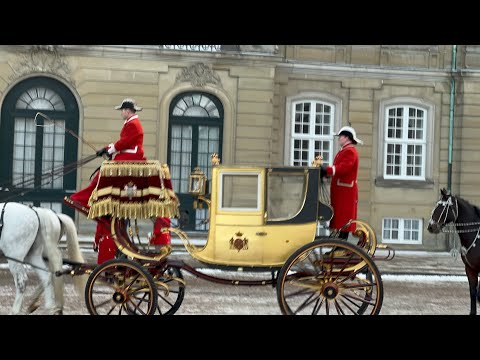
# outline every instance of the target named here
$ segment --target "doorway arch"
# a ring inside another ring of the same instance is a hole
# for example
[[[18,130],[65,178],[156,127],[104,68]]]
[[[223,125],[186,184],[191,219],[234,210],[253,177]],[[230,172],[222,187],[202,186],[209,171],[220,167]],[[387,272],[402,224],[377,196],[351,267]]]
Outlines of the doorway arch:
[[[35,76],[22,81],[15,85],[5,97],[1,110],[0,133],[0,160],[4,168],[0,176],[0,201],[15,201],[33,205],[45,207],[74,216],[74,211],[63,204],[63,198],[76,189],[76,170],[66,174],[46,176],[49,171],[60,168],[77,161],[78,139],[65,133],[65,127],[77,134],[79,127],[79,107],[74,95],[67,86],[55,79],[43,76]],[[51,121],[41,116],[36,116],[39,111],[45,114]]]
[[[207,92],[195,91],[188,91],[179,94],[172,99],[169,109],[168,143],[167,152],[167,160],[170,167],[172,186],[180,201],[180,211],[183,230],[208,231],[208,225],[203,221],[208,218],[207,209],[193,209],[193,198],[188,192],[189,175],[195,167],[199,167],[207,176],[207,180],[211,180],[211,168],[210,157],[213,152],[218,153],[221,159],[223,136],[224,110],[222,103],[217,97]]]

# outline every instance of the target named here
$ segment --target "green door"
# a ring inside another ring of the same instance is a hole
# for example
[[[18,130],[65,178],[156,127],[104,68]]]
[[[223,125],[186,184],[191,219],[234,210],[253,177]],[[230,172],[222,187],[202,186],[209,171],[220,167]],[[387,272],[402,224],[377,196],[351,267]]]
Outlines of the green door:
[[[3,169],[0,175],[0,202],[15,201],[53,209],[73,216],[75,211],[63,204],[63,197],[73,192],[76,188],[76,167],[67,173],[60,171],[64,166],[74,164],[77,160],[77,138],[65,132],[65,128],[78,134],[78,125],[79,113],[77,102],[69,89],[57,80],[46,77],[33,77],[21,82],[9,91],[5,98],[1,111],[0,134],[0,159]],[[39,112],[46,115],[48,119],[42,116]]]
[[[208,231],[208,225],[205,221],[209,216],[207,209],[193,209],[193,198],[188,192],[189,176],[194,167],[200,167],[210,182],[211,178],[211,168],[210,157],[212,153],[218,153],[221,160],[223,125],[223,107],[219,99],[210,94],[201,92],[189,92],[180,94],[174,98],[170,106],[170,116],[168,136],[168,162],[170,169],[173,188],[179,198],[182,228],[191,231]]]

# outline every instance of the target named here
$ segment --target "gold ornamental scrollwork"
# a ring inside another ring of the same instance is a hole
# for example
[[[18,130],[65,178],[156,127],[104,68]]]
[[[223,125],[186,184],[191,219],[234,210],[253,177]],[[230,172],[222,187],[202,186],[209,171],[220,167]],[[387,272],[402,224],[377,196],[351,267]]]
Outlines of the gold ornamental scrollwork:
[[[218,86],[222,86],[220,78],[218,74],[210,67],[202,63],[197,63],[187,68],[185,68],[178,74],[176,78],[176,82],[191,82],[192,86],[199,87],[204,87],[207,83],[211,83]]]

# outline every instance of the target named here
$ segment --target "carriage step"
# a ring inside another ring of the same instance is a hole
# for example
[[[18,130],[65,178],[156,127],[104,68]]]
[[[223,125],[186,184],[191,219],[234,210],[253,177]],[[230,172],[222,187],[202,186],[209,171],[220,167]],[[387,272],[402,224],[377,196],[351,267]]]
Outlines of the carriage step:
[[[377,252],[376,251],[372,259],[379,260],[392,260],[395,256],[395,249],[386,244],[378,244],[377,243],[376,250],[380,250],[382,252],[386,251],[386,254],[382,255],[381,255]]]

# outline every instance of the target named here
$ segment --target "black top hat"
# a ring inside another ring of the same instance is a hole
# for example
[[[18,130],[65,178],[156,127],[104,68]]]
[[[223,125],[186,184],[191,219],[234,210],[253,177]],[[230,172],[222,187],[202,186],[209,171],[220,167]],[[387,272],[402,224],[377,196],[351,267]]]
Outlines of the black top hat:
[[[126,108],[133,109],[131,110],[137,111],[141,111],[142,109],[142,107],[137,106],[135,100],[130,98],[127,98],[122,101],[121,105],[115,107],[115,109],[120,110]]]

